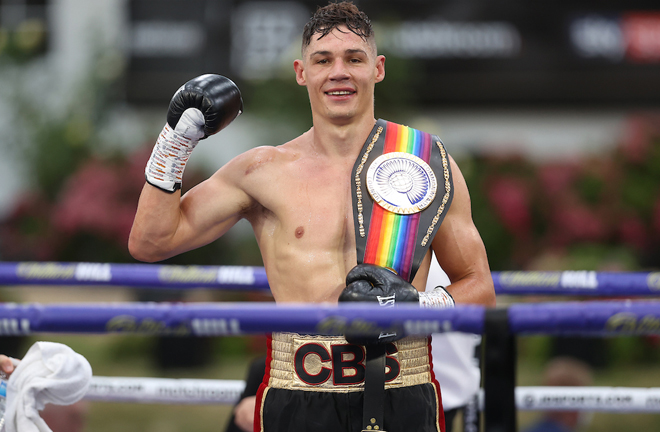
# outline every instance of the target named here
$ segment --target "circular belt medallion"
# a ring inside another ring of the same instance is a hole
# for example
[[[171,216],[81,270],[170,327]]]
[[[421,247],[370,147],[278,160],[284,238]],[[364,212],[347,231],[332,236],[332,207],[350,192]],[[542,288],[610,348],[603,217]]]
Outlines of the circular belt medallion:
[[[437,189],[437,179],[431,167],[422,159],[412,154],[400,152],[390,152],[377,157],[368,168],[366,179],[367,188],[374,201],[384,208],[394,213],[401,214],[411,214],[420,212],[430,205],[435,197]]]

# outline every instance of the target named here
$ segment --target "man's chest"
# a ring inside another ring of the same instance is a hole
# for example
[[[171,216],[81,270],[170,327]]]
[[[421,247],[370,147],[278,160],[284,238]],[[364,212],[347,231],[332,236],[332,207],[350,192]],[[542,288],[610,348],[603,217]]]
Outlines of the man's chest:
[[[266,210],[264,215],[274,223],[282,236],[296,239],[321,243],[343,243],[347,240],[353,242],[354,233],[353,226],[353,210],[351,192],[350,173],[327,169],[290,170],[281,172],[273,181],[263,185],[259,192],[259,201]]]

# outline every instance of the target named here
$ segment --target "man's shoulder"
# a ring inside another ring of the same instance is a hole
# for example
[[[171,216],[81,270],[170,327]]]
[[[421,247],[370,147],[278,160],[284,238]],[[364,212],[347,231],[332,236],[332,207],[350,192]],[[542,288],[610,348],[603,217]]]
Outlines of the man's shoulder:
[[[234,175],[241,174],[247,176],[259,172],[268,171],[268,169],[281,169],[283,165],[296,160],[300,155],[300,142],[299,144],[300,136],[292,141],[276,146],[271,146],[267,145],[255,147],[240,154],[231,160],[224,168],[234,171]]]

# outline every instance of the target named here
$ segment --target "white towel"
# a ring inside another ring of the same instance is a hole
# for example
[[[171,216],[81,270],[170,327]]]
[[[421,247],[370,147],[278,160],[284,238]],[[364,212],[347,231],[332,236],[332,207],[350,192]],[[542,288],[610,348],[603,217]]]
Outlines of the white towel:
[[[87,360],[81,355],[76,353],[66,345],[49,342],[37,342],[28,351],[8,380],[7,393],[7,406],[5,414],[5,421],[6,432],[51,432],[51,430],[41,418],[38,411],[42,410],[47,403],[59,405],[70,405],[81,399],[87,391],[92,377],[92,370]]]

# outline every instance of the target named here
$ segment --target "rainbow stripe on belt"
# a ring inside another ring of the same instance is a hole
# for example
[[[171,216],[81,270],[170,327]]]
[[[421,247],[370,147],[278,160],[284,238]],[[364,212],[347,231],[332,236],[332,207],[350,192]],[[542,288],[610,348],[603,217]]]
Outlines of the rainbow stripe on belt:
[[[392,213],[374,202],[365,252],[364,262],[394,269],[404,279],[409,280],[411,272],[420,217],[420,213],[405,215]],[[431,155],[432,142],[430,134],[405,126],[387,121],[383,154],[394,152],[410,153],[429,163]]]

